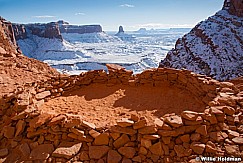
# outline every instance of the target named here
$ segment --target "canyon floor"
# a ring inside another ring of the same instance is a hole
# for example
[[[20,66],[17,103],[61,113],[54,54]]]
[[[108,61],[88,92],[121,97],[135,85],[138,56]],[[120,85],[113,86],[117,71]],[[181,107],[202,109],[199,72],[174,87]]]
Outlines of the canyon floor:
[[[160,117],[168,113],[173,113],[180,114],[182,111],[187,110],[202,112],[204,111],[205,105],[188,91],[180,89],[174,86],[157,88],[152,86],[144,86],[134,87],[127,85],[121,85],[107,86],[104,84],[94,84],[82,87],[75,90],[70,91],[66,92],[63,96],[52,99],[45,103],[41,110],[44,112],[51,112],[55,114],[68,114],[81,115],[85,120],[93,123],[97,126],[101,127],[115,125],[117,120],[119,120],[122,118],[129,118],[132,114],[141,117],[145,117],[152,122],[156,117]]]

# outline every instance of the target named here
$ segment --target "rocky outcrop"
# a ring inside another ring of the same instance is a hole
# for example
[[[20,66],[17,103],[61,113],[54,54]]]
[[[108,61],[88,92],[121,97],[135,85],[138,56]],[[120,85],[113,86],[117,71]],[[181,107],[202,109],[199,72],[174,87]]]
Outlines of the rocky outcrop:
[[[102,32],[102,27],[99,25],[85,25],[81,26],[77,25],[70,25],[69,23],[62,21],[64,20],[59,20],[61,21],[58,21],[58,23],[60,30],[61,33],[76,33],[80,34],[91,33],[97,33]]]
[[[1,17],[0,18],[0,57],[1,55],[6,56],[15,56],[20,53],[20,50],[18,49],[13,30],[11,22],[6,21],[6,20]]]
[[[15,36],[17,40],[21,39],[25,39],[29,36],[27,35],[35,35],[41,37],[48,38],[53,39],[51,38],[56,38],[62,40],[62,37],[59,28],[58,24],[55,22],[50,22],[52,23],[42,24],[25,24],[27,25],[21,24],[14,24],[13,26],[15,34]]]
[[[227,0],[222,10],[218,12],[213,16],[210,17],[206,20],[201,22],[193,28],[190,32],[179,39],[177,41],[174,49],[169,52],[164,60],[160,62],[160,67],[171,67],[180,69],[183,68],[191,70],[197,73],[204,74],[210,76],[219,80],[225,80],[234,78],[243,75],[243,39],[243,28],[242,5],[242,1],[238,0],[233,0],[231,1]]]
[[[135,36],[128,34],[126,34],[123,28],[123,26],[119,26],[119,29],[117,34],[114,35],[118,37],[123,41],[134,41],[135,40]]]
[[[14,32],[16,40],[25,39],[27,38],[27,32],[25,26],[25,25],[18,24],[14,24],[13,27]]]
[[[243,1],[241,0],[226,0],[224,1],[224,5],[223,9],[226,10],[228,10],[229,13],[233,15],[235,15],[239,17],[243,17]]]
[[[119,30],[118,33],[124,33],[124,31],[123,26],[119,26]]]
[[[31,82],[49,78],[47,77],[51,75],[53,75],[54,76],[58,74],[57,71],[52,68],[46,64],[42,62],[32,59],[30,59],[22,55],[22,53],[16,43],[15,37],[11,23],[2,18],[0,18],[0,97],[5,94],[7,94],[21,85],[22,85],[27,82]],[[3,108],[1,104],[0,105],[0,113],[2,108]]]
[[[14,24],[13,27],[16,39],[18,40],[22,39],[26,39],[27,38],[32,36],[30,35],[34,35],[45,38],[51,38],[49,39],[56,38],[61,40],[63,39],[61,33],[76,33],[80,34],[91,33],[97,33],[102,32],[102,27],[99,25],[85,25],[81,26],[75,25],[70,25],[69,23],[62,20],[61,20],[57,22],[53,22],[45,24],[35,23],[37,24]]]

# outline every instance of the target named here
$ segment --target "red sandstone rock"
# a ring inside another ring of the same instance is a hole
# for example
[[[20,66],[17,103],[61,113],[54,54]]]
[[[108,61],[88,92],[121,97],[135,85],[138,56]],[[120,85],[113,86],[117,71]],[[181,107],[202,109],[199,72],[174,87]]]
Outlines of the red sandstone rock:
[[[197,154],[203,154],[203,153],[205,149],[205,144],[203,144],[199,142],[193,142],[190,146],[191,149]]]
[[[205,150],[206,152],[215,154],[217,151],[216,145],[212,142],[210,141],[209,140],[206,144],[206,149]]]
[[[122,118],[124,119],[122,119],[118,121],[117,120],[117,125],[121,127],[128,127],[133,125],[135,123],[133,121],[126,119]]]
[[[29,122],[29,126],[32,128],[37,128],[49,121],[52,117],[53,116],[47,113],[44,113],[40,115],[33,119]]]
[[[3,148],[5,149],[0,149],[0,158],[2,158],[8,155],[9,152],[7,148]]]
[[[109,141],[109,135],[107,133],[103,133],[101,134],[95,138],[94,143],[96,145],[108,145]]]
[[[117,149],[123,146],[130,141],[129,137],[125,134],[124,133],[121,137],[116,140],[113,144],[116,149]]]
[[[243,138],[241,137],[236,137],[232,139],[233,142],[240,145],[243,145]]]
[[[52,144],[42,144],[44,145],[39,145],[31,151],[30,156],[31,159],[36,160],[40,160],[44,161],[44,160],[48,159],[54,150],[54,148]]]
[[[115,132],[127,134],[132,135],[136,134],[137,131],[133,129],[129,128],[123,128],[119,126],[115,126],[110,129],[114,132]]]
[[[157,142],[159,143],[154,144],[150,147],[149,148],[149,149],[151,152],[152,153],[159,156],[163,156],[164,154],[164,153],[161,142]]]
[[[170,125],[174,127],[179,127],[183,125],[181,117],[180,117],[176,115],[174,116],[170,116],[165,118],[165,122]]]
[[[147,126],[143,128],[140,128],[138,131],[138,133],[145,135],[148,134],[155,134],[157,132],[157,128],[154,126]]]
[[[29,145],[26,143],[22,144],[19,146],[19,149],[22,154],[26,159],[30,154],[31,153]]]
[[[90,160],[89,156],[88,151],[81,151],[79,158],[81,161],[86,161]]]
[[[207,136],[208,132],[207,134],[207,129],[206,125],[202,125],[196,129],[196,132],[202,135],[203,136]]]
[[[152,144],[151,140],[143,138],[141,140],[141,146],[147,148],[147,149],[151,147],[152,145]]]
[[[92,129],[92,130],[89,131],[89,134],[94,138],[98,137],[100,134],[100,133]]]
[[[107,146],[90,146],[89,149],[89,157],[92,159],[99,159],[103,157],[105,155],[106,155],[110,148]]]
[[[40,100],[46,98],[46,97],[51,95],[50,91],[46,91],[42,92],[38,94],[35,95],[37,96],[35,96],[37,100]]]
[[[224,146],[226,150],[227,154],[232,155],[239,155],[240,152],[239,147],[238,145],[231,145],[225,144]]]
[[[186,119],[189,120],[193,121],[196,120],[199,114],[195,112],[189,111],[184,111],[181,113],[181,117]]]
[[[190,135],[188,134],[186,135],[184,135],[179,138],[182,140],[182,142],[189,143],[190,141]]]
[[[117,162],[121,161],[122,157],[118,152],[114,150],[111,150],[108,152],[107,163],[117,163]]]
[[[134,148],[130,147],[122,147],[118,149],[118,152],[127,158],[133,158],[136,152],[136,150]]]
[[[145,127],[146,127],[147,123],[147,121],[148,120],[144,119],[142,120],[141,120],[135,123],[133,126],[134,129],[139,129]]]
[[[61,142],[61,143],[55,150],[52,155],[54,157],[58,157],[63,158],[70,159],[76,155],[79,151],[82,145],[82,143],[68,142]]]
[[[3,129],[4,136],[9,139],[13,138],[14,137],[15,129],[14,127],[9,126],[5,126]]]

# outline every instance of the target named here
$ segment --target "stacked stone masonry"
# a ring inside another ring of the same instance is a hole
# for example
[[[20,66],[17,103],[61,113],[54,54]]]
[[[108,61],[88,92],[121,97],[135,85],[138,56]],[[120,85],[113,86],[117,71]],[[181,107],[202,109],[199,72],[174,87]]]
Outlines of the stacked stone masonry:
[[[5,96],[0,99],[0,123],[0,158],[2,162],[48,162],[53,163],[58,162],[111,163],[148,162],[194,162],[197,156],[203,156],[242,157],[243,153],[243,117],[242,113],[243,103],[243,98],[242,94],[233,84],[226,82],[219,82],[208,77],[196,74],[186,70],[181,70],[162,68],[146,70],[140,74],[136,75],[120,66],[109,64],[107,67],[110,73],[106,73],[104,70],[95,70],[75,76],[60,75],[59,77],[34,83],[27,83],[24,87],[20,87],[11,94]],[[98,128],[93,124],[83,120],[81,116],[77,115],[53,115],[49,113],[43,113],[38,108],[47,100],[60,96],[66,91],[72,89],[79,89],[93,83],[100,83],[109,86],[120,84],[124,84],[136,87],[140,85],[148,85],[152,87],[162,87],[165,85],[172,85],[189,90],[194,95],[199,97],[207,106],[204,112],[201,113],[189,111],[183,111],[180,115],[172,114],[165,115],[154,120],[154,124],[149,124],[146,118],[133,115],[130,119],[122,119],[117,122],[117,125],[106,128]]]

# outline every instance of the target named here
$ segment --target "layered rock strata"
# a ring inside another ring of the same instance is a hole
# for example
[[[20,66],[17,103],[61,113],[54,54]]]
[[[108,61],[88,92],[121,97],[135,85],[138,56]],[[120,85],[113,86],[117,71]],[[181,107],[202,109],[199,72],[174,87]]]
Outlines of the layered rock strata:
[[[219,80],[225,80],[235,78],[243,75],[242,69],[243,61],[243,39],[242,41],[243,33],[243,18],[242,13],[243,9],[243,5],[241,0],[226,0],[223,9],[215,14],[216,15],[210,17],[206,20],[201,22],[192,29],[189,33],[185,35],[181,38],[177,40],[175,48],[170,51],[167,55],[165,59],[160,62],[160,67],[171,67],[180,69],[185,68],[194,72],[207,75]]]
[[[61,33],[76,33],[80,34],[91,33],[98,33],[102,32],[102,27],[99,25],[79,25],[81,26],[77,25],[70,25],[69,23],[62,21],[58,21],[58,23],[60,30]]]
[[[21,39],[25,39],[31,35],[35,35],[40,37],[49,38],[51,39],[56,38],[62,40],[62,37],[59,28],[58,23],[54,22],[50,22],[52,23],[42,24],[30,24],[26,25],[22,24],[14,24],[13,27],[15,35],[17,40]]]
[[[17,44],[15,38],[14,32],[13,31],[12,24],[1,17],[0,18],[0,56],[15,56],[19,53],[18,50]]]

